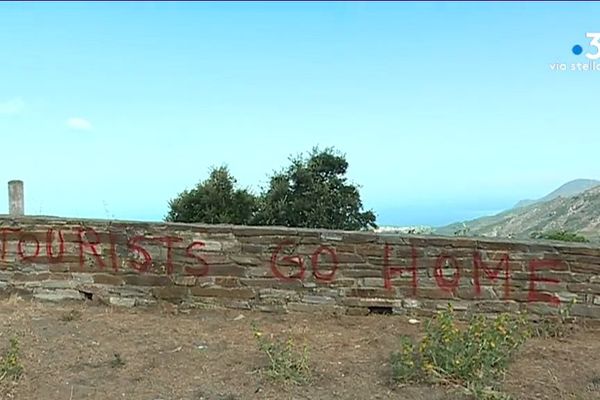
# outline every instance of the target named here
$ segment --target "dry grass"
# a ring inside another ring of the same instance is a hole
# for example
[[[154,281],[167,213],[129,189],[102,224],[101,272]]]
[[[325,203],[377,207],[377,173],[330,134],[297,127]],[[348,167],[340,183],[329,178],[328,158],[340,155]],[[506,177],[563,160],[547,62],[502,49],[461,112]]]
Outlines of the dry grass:
[[[391,383],[389,353],[397,347],[400,335],[421,337],[421,326],[408,324],[405,317],[376,315],[364,317],[298,314],[283,315],[229,310],[209,310],[175,313],[170,310],[123,310],[102,306],[41,304],[13,298],[0,302],[0,343],[7,345],[10,337],[18,336],[23,374],[16,384],[5,380],[0,383],[0,399],[33,399],[55,400],[114,399],[142,400],[153,399],[185,400],[262,399],[342,399],[453,400],[462,398],[439,387],[412,385],[398,387]],[[564,338],[536,338],[525,344],[507,374],[504,389],[516,399],[589,400],[600,398],[600,336],[598,331],[585,330]],[[280,338],[291,338],[297,343],[308,343],[312,375],[310,384],[290,385],[272,380],[258,372],[268,366],[268,361],[257,346],[250,321],[256,321],[261,330]]]

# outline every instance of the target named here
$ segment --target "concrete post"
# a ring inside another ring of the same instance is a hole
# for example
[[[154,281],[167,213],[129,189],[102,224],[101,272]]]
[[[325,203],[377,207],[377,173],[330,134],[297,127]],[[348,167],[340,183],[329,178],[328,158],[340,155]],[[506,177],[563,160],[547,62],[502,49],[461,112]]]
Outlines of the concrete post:
[[[24,216],[24,196],[23,181],[17,180],[12,180],[8,182],[9,200],[9,215],[13,217]]]

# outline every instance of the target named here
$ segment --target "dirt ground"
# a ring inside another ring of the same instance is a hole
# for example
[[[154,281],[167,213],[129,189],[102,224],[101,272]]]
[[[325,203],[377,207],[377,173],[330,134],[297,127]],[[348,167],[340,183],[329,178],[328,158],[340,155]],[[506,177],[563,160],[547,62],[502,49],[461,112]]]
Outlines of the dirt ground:
[[[421,326],[408,324],[406,316],[374,315],[365,317],[300,314],[283,315],[231,310],[196,310],[181,314],[165,308],[160,311],[116,309],[98,305],[67,304],[53,305],[12,299],[0,301],[0,350],[7,350],[11,336],[18,336],[23,375],[15,384],[5,378],[0,383],[0,399],[80,400],[85,399],[176,400],[307,399],[358,399],[447,400],[460,398],[443,387],[415,386],[397,387],[390,383],[389,356],[401,334],[417,335]],[[582,329],[566,339],[533,339],[527,343],[506,377],[505,390],[517,399],[600,399],[600,330]],[[259,350],[250,325],[253,320],[265,334],[290,335],[299,343],[306,339],[315,373],[312,383],[301,386],[273,382],[263,372],[268,360]]]

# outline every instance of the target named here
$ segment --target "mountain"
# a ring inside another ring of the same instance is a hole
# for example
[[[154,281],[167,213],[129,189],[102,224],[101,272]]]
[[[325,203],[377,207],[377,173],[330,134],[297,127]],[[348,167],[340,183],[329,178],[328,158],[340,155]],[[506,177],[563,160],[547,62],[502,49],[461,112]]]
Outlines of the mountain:
[[[600,181],[579,179],[566,184],[540,199],[528,204],[527,201],[521,201],[513,208],[492,216],[488,216],[461,223],[456,223],[436,229],[435,234],[452,235],[458,231],[470,236],[529,238],[533,232],[546,232],[556,230],[567,230],[581,234],[594,241],[600,241]]]
[[[547,195],[537,200],[522,200],[517,203],[514,208],[524,207],[538,202],[542,202],[549,201],[561,196],[564,197],[571,197],[578,194],[583,192],[593,187],[600,185],[600,181],[591,179],[578,179],[569,181]]]

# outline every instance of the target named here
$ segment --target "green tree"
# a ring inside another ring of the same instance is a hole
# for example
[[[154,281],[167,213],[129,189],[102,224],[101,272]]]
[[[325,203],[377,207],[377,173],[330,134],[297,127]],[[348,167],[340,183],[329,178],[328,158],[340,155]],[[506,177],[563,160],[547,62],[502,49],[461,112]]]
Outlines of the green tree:
[[[302,155],[291,159],[291,165],[286,169],[273,175],[270,179],[269,186],[261,197],[261,203],[255,222],[260,225],[277,225],[297,227],[352,230],[362,230],[377,226],[375,214],[371,211],[362,211],[363,207],[358,188],[354,185],[347,183],[346,175],[348,164],[344,156],[329,148],[321,151],[317,148],[313,148],[307,159]]]
[[[257,208],[257,198],[247,190],[236,188],[237,183],[225,165],[217,168],[212,168],[208,179],[197,184],[195,188],[181,192],[176,198],[169,201],[169,210],[166,220],[172,222],[223,224],[236,224],[245,225],[250,224]]]

